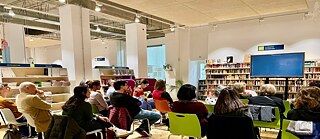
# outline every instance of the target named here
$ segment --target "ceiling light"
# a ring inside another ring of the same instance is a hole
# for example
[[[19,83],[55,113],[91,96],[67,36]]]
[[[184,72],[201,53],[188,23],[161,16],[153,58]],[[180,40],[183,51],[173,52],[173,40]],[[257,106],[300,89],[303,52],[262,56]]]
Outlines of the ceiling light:
[[[12,9],[10,9],[8,14],[11,16],[15,16],[15,14]]]
[[[170,26],[170,31],[173,31],[171,32],[175,31],[175,26],[173,25]]]
[[[264,18],[259,18],[259,22],[263,22],[264,20]]]
[[[30,42],[33,42],[34,40],[31,36],[29,39]]]
[[[137,23],[141,22],[140,21],[140,18],[141,16],[137,14],[136,13],[135,20],[133,20]]]
[[[101,10],[100,6],[98,5],[96,5],[95,10],[96,12],[100,12]]]
[[[105,44],[105,40],[103,39],[101,39],[101,43],[104,44]]]
[[[101,30],[99,26],[97,26],[96,29],[96,31],[100,32]]]
[[[65,0],[59,0],[59,2],[64,3],[67,1]]]

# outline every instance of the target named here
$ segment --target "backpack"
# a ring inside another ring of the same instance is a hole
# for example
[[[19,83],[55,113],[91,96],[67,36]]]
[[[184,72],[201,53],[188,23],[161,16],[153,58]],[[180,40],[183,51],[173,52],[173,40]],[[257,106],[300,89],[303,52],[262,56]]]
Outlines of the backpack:
[[[15,128],[11,129],[8,129],[5,134],[4,133],[3,139],[21,139],[22,137],[20,132]]]

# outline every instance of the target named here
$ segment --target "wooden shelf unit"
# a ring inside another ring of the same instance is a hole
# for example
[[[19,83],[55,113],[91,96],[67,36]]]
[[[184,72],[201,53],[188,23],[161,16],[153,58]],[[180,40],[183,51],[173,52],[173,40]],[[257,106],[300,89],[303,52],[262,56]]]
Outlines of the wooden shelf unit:
[[[197,93],[198,91],[197,95],[198,99],[202,100],[206,98],[207,87],[206,80],[198,80],[198,89]]]
[[[27,81],[32,82],[37,84],[38,82],[38,88],[39,90],[43,90],[45,93],[46,98],[51,98],[52,100],[52,109],[50,110],[61,110],[61,106],[69,99],[70,95],[70,86],[52,86],[54,81],[61,82],[68,82],[67,69],[65,68],[50,68],[30,67],[0,67],[0,76],[1,74],[0,81],[2,83],[8,83],[8,84],[11,88],[10,92],[7,95],[8,99],[15,100],[16,95],[20,93],[19,90],[19,85],[23,82]],[[45,86],[40,86],[39,84],[43,84]]]
[[[114,79],[112,80],[119,79],[133,79],[134,77],[134,70],[132,69],[105,69],[101,68],[100,70],[99,68],[100,76],[100,77],[102,85],[107,85],[105,84],[109,81],[107,80]]]
[[[215,87],[220,84],[226,86],[231,86],[237,82],[245,82],[247,85],[246,89],[255,90],[259,94],[260,86],[264,84],[265,78],[254,78],[250,77],[250,63],[222,63],[220,64],[210,63],[211,60],[206,60],[206,69],[205,67],[206,75],[207,93],[213,91]],[[305,71],[303,79],[302,77],[303,82],[303,86],[307,85],[311,82],[316,80],[320,80],[320,66],[305,66]],[[269,78],[269,83],[275,85],[276,89],[279,94],[284,93],[285,85],[285,78]],[[300,87],[296,82],[298,78],[289,78],[289,98],[293,97]]]

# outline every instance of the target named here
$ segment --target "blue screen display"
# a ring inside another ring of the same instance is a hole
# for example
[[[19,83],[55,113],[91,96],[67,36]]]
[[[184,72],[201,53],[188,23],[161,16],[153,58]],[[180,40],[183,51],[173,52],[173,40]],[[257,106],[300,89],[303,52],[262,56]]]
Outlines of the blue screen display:
[[[254,77],[303,77],[304,71],[304,53],[289,53],[285,54],[281,54],[261,55],[252,55],[251,58],[251,76]]]

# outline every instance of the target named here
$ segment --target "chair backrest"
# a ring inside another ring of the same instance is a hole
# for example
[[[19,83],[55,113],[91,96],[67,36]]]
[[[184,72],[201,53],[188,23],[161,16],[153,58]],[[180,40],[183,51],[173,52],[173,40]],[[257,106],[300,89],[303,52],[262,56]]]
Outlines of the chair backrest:
[[[255,127],[271,128],[280,129],[280,120],[281,122],[279,109],[278,107],[274,107],[275,113],[275,120],[272,122],[258,121],[254,120],[253,123]]]
[[[23,116],[27,119],[27,122],[30,126],[35,127],[36,127],[34,119],[28,114],[24,113],[23,112]]]
[[[248,104],[249,102],[249,100],[247,99],[239,99],[241,100],[243,104]]]
[[[282,131],[281,135],[282,133],[281,138],[284,139],[298,139],[300,138],[296,136],[291,133],[287,132],[286,130],[290,122],[290,120],[284,119],[283,118],[282,125]]]
[[[214,113],[214,107],[215,105],[208,104],[204,104],[209,113]]]
[[[212,138],[217,139],[257,139],[258,137],[253,125],[252,119],[244,114],[234,115],[230,116],[224,115],[218,115],[212,114],[208,120],[209,121],[208,125],[208,129],[210,129],[211,130],[207,132],[207,138],[210,139]]]
[[[96,105],[92,104],[91,105],[92,111],[94,114],[98,114],[99,112],[99,111]]]
[[[283,113],[286,118],[287,116],[287,114],[291,109],[289,101],[283,100],[284,108],[285,106],[285,111]]]
[[[154,99],[155,106],[158,111],[163,112],[171,112],[168,101],[166,100],[162,100]]]
[[[4,109],[0,109],[1,114],[3,117],[4,122],[6,125],[10,124],[14,125],[18,125],[19,124],[16,120],[14,115],[11,110],[7,108],[2,108]]]
[[[170,112],[168,114],[169,119],[170,131],[171,134],[181,135],[185,136],[201,138],[201,128],[199,120],[196,114],[186,114]]]

